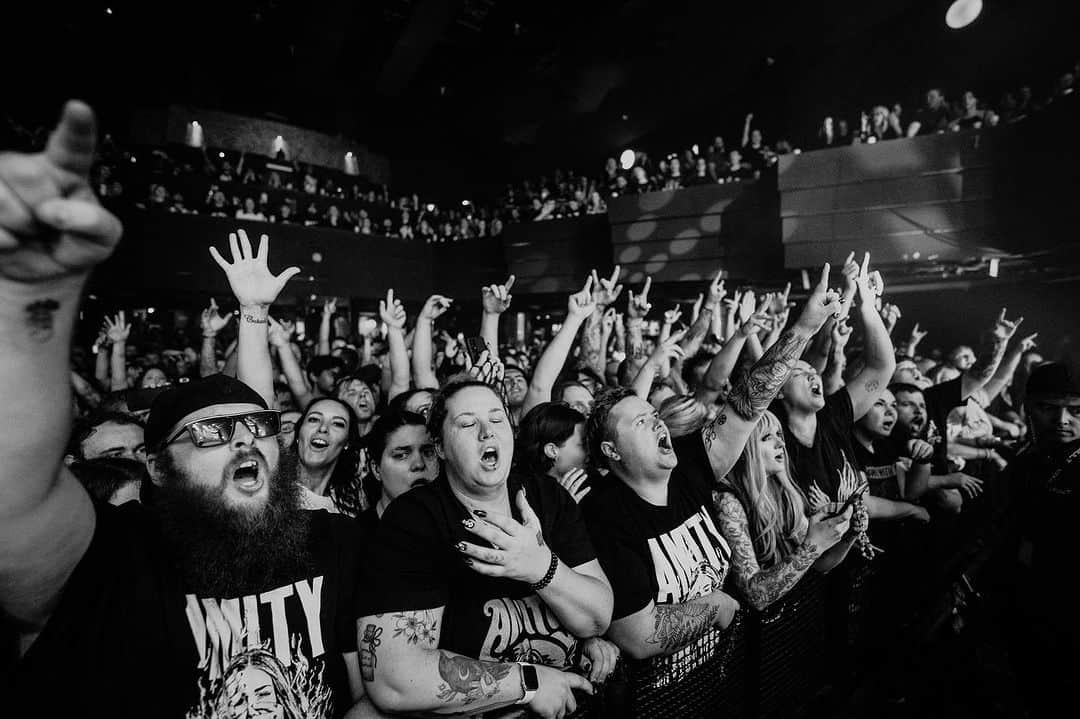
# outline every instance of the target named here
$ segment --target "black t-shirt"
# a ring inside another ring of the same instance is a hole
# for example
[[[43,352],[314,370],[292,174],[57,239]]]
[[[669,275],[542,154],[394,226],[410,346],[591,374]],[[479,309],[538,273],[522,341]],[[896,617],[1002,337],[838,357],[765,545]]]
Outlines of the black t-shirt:
[[[849,393],[845,387],[826,398],[824,407],[816,413],[817,424],[812,447],[804,447],[788,428],[787,421],[783,422],[786,448],[796,481],[804,492],[808,492],[814,484],[831,499],[836,500],[841,472],[848,463],[856,470],[860,469],[851,440],[854,423],[853,409]]]
[[[261,708],[285,717],[329,717],[342,715],[352,704],[342,653],[356,652],[355,591],[359,552],[352,521],[322,511],[310,512],[311,573],[282,586],[260,587],[236,598],[210,598],[186,592],[182,578],[170,559],[156,519],[141,504],[129,503],[120,507],[96,505],[96,526],[91,544],[71,576],[49,621],[16,669],[17,705],[24,701],[26,710],[11,716],[220,717]]]
[[[1080,442],[1074,442],[1051,453],[1041,452],[1033,447],[1020,454],[1009,466],[1010,485],[1016,493],[1021,535],[1030,543],[1030,564],[1036,575],[1049,582],[1064,586],[1070,573],[1063,568],[1074,565],[1076,544],[1074,524],[1080,513]]]
[[[897,501],[902,501],[897,475],[897,464],[900,457],[892,442],[879,440],[872,441],[870,451],[853,436],[850,443],[854,450],[856,460],[865,474],[868,482],[870,495]]]
[[[656,506],[643,499],[614,475],[592,490],[581,502],[601,563],[614,591],[614,620],[624,618],[645,608],[651,600],[658,604],[682,603],[721,589],[728,571],[731,553],[728,545],[716,527],[711,510],[713,475],[700,432],[673,441],[678,462],[669,479],[667,506]]]
[[[362,616],[444,607],[439,647],[486,661],[526,661],[565,670],[577,662],[578,641],[526,583],[481,575],[466,566],[455,545],[463,540],[483,546],[486,542],[462,526],[462,520],[472,517],[466,507],[456,498],[444,473],[434,483],[411,490],[391,503],[382,516],[371,551],[370,568],[374,580],[360,596]],[[577,504],[556,481],[512,473],[507,482],[514,520],[521,521],[514,498],[523,486],[529,504],[540,519],[545,540],[562,562],[573,569],[597,558]]]

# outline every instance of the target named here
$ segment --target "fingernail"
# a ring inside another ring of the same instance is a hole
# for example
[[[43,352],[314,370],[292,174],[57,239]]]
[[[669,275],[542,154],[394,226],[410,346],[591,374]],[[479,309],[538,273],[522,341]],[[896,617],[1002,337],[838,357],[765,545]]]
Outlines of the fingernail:
[[[465,542],[458,542],[455,546],[458,551],[465,552],[466,550],[466,546]]]
[[[487,516],[487,515],[486,511],[478,509],[474,510],[473,511],[473,515],[474,514],[479,517],[483,518]]]
[[[462,521],[463,526],[467,529],[472,529],[475,525],[474,519],[467,518]]]

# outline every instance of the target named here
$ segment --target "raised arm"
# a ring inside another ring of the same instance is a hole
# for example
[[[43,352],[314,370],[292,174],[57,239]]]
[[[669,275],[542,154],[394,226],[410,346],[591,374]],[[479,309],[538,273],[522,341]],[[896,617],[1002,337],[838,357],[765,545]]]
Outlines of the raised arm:
[[[261,235],[257,252],[254,251],[245,231],[241,229],[228,235],[232,262],[226,261],[214,246],[208,248],[212,257],[225,273],[240,307],[237,347],[237,378],[256,391],[269,406],[274,406],[275,397],[273,388],[274,374],[268,344],[268,323],[269,309],[291,277],[300,272],[298,267],[289,267],[276,276],[268,269],[269,240],[266,234]]]
[[[635,295],[631,290],[628,300],[628,309],[626,317],[626,347],[627,357],[639,364],[646,358],[644,346],[643,329],[644,319],[651,307],[647,297],[652,284],[651,276],[647,276],[641,293]]]
[[[387,326],[387,338],[389,350],[390,376],[390,383],[387,395],[388,401],[408,390],[410,383],[408,354],[405,341],[405,327],[407,319],[406,313],[400,301],[394,299],[394,290],[389,288],[385,300],[380,300],[379,309],[380,317]]]
[[[780,390],[810,339],[830,315],[839,312],[840,304],[836,294],[828,291],[829,264],[825,264],[818,284],[808,300],[800,317],[735,385],[728,399],[721,408],[715,419],[702,429],[702,435],[715,477],[719,479],[726,475],[740,455],[751,430]]]
[[[742,595],[756,610],[761,611],[790,591],[823,553],[839,542],[848,529],[849,517],[843,515],[827,519],[824,511],[815,514],[810,520],[805,539],[790,556],[766,569],[760,567],[754,548],[746,514],[741,502],[730,492],[722,492],[717,509],[720,530],[732,551],[731,564],[735,583]]]
[[[989,381],[982,387],[987,405],[994,400],[1003,389],[1011,383],[1015,372],[1024,353],[1036,347],[1037,332],[1023,338],[1008,350],[998,368]]]
[[[748,337],[756,334],[766,317],[765,312],[756,312],[747,322],[742,325],[732,338],[727,341],[710,363],[700,387],[696,388],[695,393],[696,398],[707,406],[715,403],[725,383],[729,380]]]
[[[596,312],[592,289],[594,278],[590,275],[583,289],[569,296],[567,316],[561,328],[545,349],[536,364],[522,408],[522,415],[535,406],[551,400],[551,392],[557,378],[564,365],[572,347],[574,339],[583,323]]]
[[[483,309],[480,332],[480,336],[485,340],[492,357],[497,357],[499,350],[499,321],[502,313],[509,309],[513,297],[509,292],[515,281],[515,275],[510,275],[505,284],[496,284],[482,288],[482,301]]]
[[[107,331],[104,324],[93,347],[95,354],[95,364],[94,377],[100,388],[107,391],[110,387],[110,360],[111,354],[110,343],[107,337]]]
[[[92,111],[84,103],[68,102],[42,154],[0,154],[0,393],[10,425],[0,436],[0,611],[17,631],[20,647],[25,649],[55,608],[65,583],[89,546],[96,519],[89,495],[61,462],[71,422],[70,350],[80,296],[91,269],[111,255],[123,230],[118,220],[99,205],[88,183],[96,145],[96,129]]]
[[[110,389],[114,391],[128,389],[128,384],[126,360],[126,343],[130,333],[131,325],[126,321],[124,311],[120,310],[113,320],[106,316],[105,321],[107,336],[111,343],[110,358]]]
[[[331,354],[331,328],[333,316],[336,310],[337,299],[333,298],[325,301],[323,307],[320,323],[317,348],[317,354],[323,356]]]
[[[825,371],[822,375],[822,388],[825,395],[830,396],[844,386],[843,374],[846,366],[846,357],[844,351],[853,331],[844,320],[831,322],[831,346]]]
[[[861,267],[857,271],[856,281],[859,297],[858,316],[862,324],[863,338],[862,369],[847,386],[852,405],[854,417],[856,421],[867,413],[880,394],[890,381],[896,365],[894,352],[889,333],[875,305],[878,290],[871,287],[871,275],[868,270],[869,253],[865,253]],[[845,266],[845,276],[850,268]]]
[[[989,382],[997,371],[1005,352],[1009,340],[1015,333],[1023,321],[1023,316],[1011,322],[1006,319],[1006,309],[1003,308],[992,329],[985,337],[976,362],[961,375],[961,399],[965,400],[975,392]]]
[[[742,134],[742,138],[741,147],[744,147],[749,144],[749,140],[751,125],[753,118],[753,113],[748,113],[745,118]]]
[[[699,351],[704,340],[711,329],[714,315],[720,312],[722,301],[726,293],[722,278],[723,270],[718,270],[708,288],[704,302],[691,326],[680,343],[685,357],[693,357]]]
[[[656,348],[646,361],[637,374],[632,384],[632,388],[637,396],[647,401],[654,381],[657,376],[664,377],[670,372],[672,361],[683,358],[683,352],[680,342],[687,330],[684,330],[657,344]]]
[[[435,320],[447,311],[452,303],[453,299],[439,295],[432,295],[426,301],[419,315],[413,335],[412,357],[413,380],[416,388],[431,389],[437,389],[439,385],[433,366],[433,346],[432,335]]]
[[[277,351],[279,362],[287,383],[298,407],[306,407],[315,398],[308,384],[303,371],[293,351],[290,339],[293,328],[284,326],[272,317],[268,317],[270,345]]]
[[[216,361],[216,336],[231,320],[233,316],[230,312],[224,316],[220,315],[215,299],[211,298],[209,307],[202,311],[200,319],[202,338],[202,344],[200,352],[200,376],[204,377],[218,373]]]
[[[595,270],[592,271],[592,284],[593,300],[597,308],[586,320],[581,340],[579,366],[590,368],[600,377],[604,377],[606,368],[606,341],[604,337],[605,322],[607,313],[622,292],[623,286],[617,282],[621,269],[617,264],[609,278],[600,278]]]

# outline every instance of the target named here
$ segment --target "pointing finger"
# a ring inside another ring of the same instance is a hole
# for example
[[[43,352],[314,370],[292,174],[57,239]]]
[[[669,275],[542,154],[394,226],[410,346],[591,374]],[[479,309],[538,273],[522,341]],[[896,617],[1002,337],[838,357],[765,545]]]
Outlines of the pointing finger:
[[[509,291],[513,285],[516,279],[515,275],[511,274],[506,282],[503,286],[505,291]]]
[[[828,286],[830,269],[830,265],[827,261],[823,267],[815,292],[824,293]]]
[[[864,277],[868,276],[868,266],[870,258],[870,253],[865,251],[864,256],[860,270],[860,275]]]
[[[618,280],[619,276],[621,272],[621,265],[616,265],[613,270],[612,274],[610,278],[610,282],[614,285]]]
[[[640,296],[643,298],[647,296],[651,287],[652,281],[651,276],[647,276],[642,292]]]

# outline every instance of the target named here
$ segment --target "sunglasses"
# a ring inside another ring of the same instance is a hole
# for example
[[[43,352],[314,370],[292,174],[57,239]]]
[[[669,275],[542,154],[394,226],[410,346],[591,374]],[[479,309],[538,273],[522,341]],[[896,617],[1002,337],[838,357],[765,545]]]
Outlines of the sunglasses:
[[[160,446],[164,447],[174,442],[186,433],[196,447],[207,448],[224,445],[231,441],[237,422],[241,422],[256,438],[264,438],[277,435],[280,431],[280,412],[276,410],[261,410],[234,415],[216,416],[199,419],[185,424]]]

